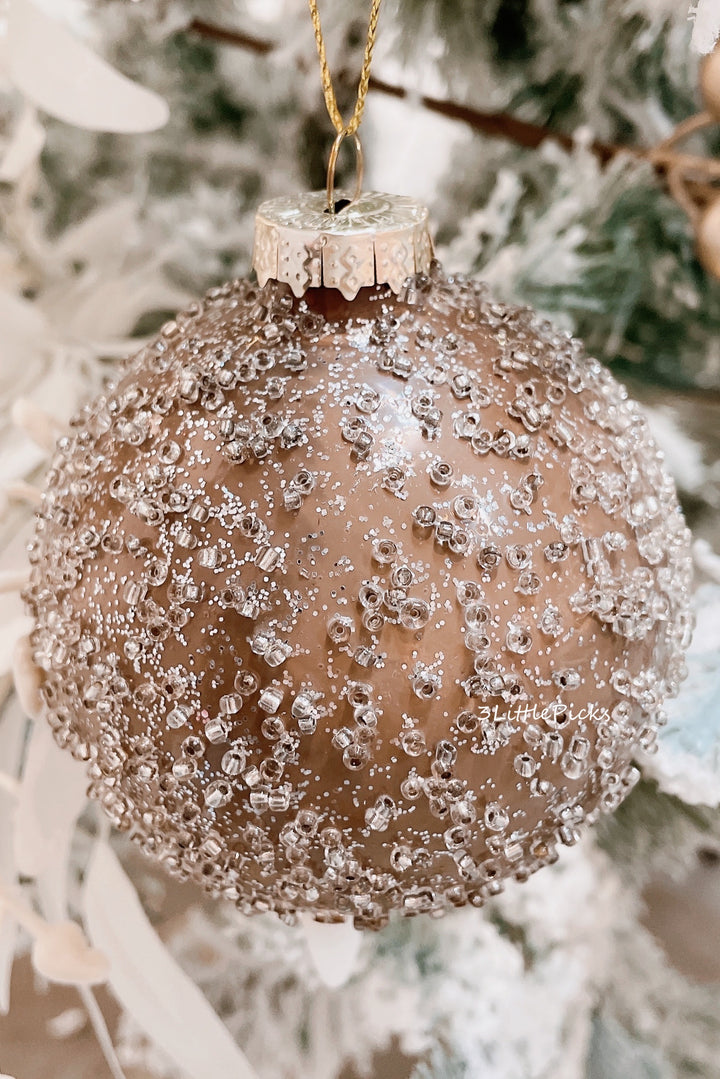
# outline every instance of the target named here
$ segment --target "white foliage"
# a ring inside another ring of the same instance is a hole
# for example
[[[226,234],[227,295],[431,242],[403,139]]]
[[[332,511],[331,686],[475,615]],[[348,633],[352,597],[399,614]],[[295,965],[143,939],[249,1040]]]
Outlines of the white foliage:
[[[2,527],[3,522],[0,518],[0,678],[12,671],[15,660],[15,652],[18,640],[29,633],[32,627],[32,621],[27,615],[19,591],[28,577],[28,568],[26,556],[26,535],[19,521],[9,522],[6,536]],[[20,517],[21,521],[25,515],[24,510]]]
[[[15,400],[12,406],[11,415],[13,423],[27,434],[36,444],[42,450],[49,455],[53,452],[56,443],[63,431],[62,424],[30,401],[22,397]]]
[[[46,1027],[53,1037],[60,1039],[69,1038],[83,1030],[87,1023],[87,1015],[81,1007],[68,1008],[47,1020]]]
[[[581,249],[588,237],[590,212],[599,218],[638,173],[638,165],[621,155],[604,168],[588,146],[589,130],[576,131],[574,150],[570,154],[551,140],[547,140],[536,150],[538,170],[552,170],[554,186],[552,202],[539,213],[528,197],[528,179],[508,168],[499,168],[485,204],[462,220],[451,243],[440,250],[440,259],[451,269],[467,272],[480,262],[482,279],[501,297],[515,297],[541,290],[546,293],[562,290],[572,291],[589,264],[589,256]],[[552,320],[563,329],[573,329],[570,319],[562,312],[552,311]],[[500,162],[500,151],[492,146],[489,153],[497,153]]]
[[[116,997],[152,1039],[189,1079],[254,1079],[254,1074],[246,1059],[202,994],[175,962],[149,923],[132,885],[110,847],[102,841],[95,843],[83,892],[86,925],[92,941],[110,960],[109,982]]]
[[[0,621],[0,677],[9,673],[12,668],[17,641],[27,634],[32,627],[31,619],[21,613],[15,614],[15,609],[21,607],[19,598],[3,596],[0,605],[0,611],[4,617]],[[12,616],[8,617],[9,609],[13,611]]]
[[[126,339],[141,316],[154,309],[176,309],[189,299],[186,293],[168,284],[163,273],[163,265],[171,252],[168,246],[153,249],[153,238],[140,223],[138,198],[121,198],[89,215],[64,233],[61,241],[49,251],[54,273],[42,296],[42,306],[53,326],[62,329],[64,340],[91,343],[105,351],[113,340],[119,339],[119,346],[108,348],[112,354],[125,355],[133,350],[133,344]],[[85,270],[68,277],[66,268],[80,264]]]
[[[80,127],[97,131],[136,133],[154,130],[168,122],[168,106],[158,95],[139,86],[116,71],[73,36],[66,27],[47,15],[30,0],[10,0],[7,51],[10,78],[31,102],[57,118]]]
[[[679,798],[688,805],[709,806],[720,806],[720,746],[716,748],[712,758],[709,762],[699,761],[697,754],[692,751],[665,747],[666,738],[662,739],[658,753],[650,757],[642,756],[642,768],[645,775],[656,780],[662,791]]]
[[[99,951],[89,946],[80,926],[69,920],[45,926],[37,935],[31,952],[33,965],[38,973],[49,980],[59,984],[78,986],[90,986],[104,982],[108,975],[108,963],[106,957]]]
[[[319,923],[310,915],[306,915],[301,918],[301,926],[309,956],[322,982],[330,988],[337,988],[345,984],[356,970],[363,939],[363,933],[356,930],[350,922],[334,924]]]
[[[693,46],[700,54],[707,54],[713,49],[720,35],[720,0],[698,0],[693,8],[694,22],[692,41]]]
[[[412,961],[408,949],[408,969],[400,970],[393,959],[378,954],[378,945],[393,947],[391,935],[363,934],[362,951],[352,977],[339,988],[328,987],[309,958],[303,929],[287,927],[273,917],[245,918],[226,908],[218,910],[219,920],[211,922],[200,910],[191,911],[170,941],[173,952],[216,1007],[262,1079],[290,1076],[294,1079],[334,1079],[349,1062],[361,1076],[372,1076],[374,1054],[388,1048],[394,1036],[409,1055],[428,1050],[429,1036],[423,1009],[424,984],[409,968]],[[154,1058],[142,1056],[141,1045],[132,1024],[124,1024],[121,1037],[124,1056],[135,1063],[149,1067]],[[160,1070],[163,1079],[171,1073]]]
[[[0,915],[11,919],[28,934],[32,941],[31,958],[36,971],[43,977],[58,984],[86,987],[105,981],[107,974],[107,960],[100,952],[90,946],[79,924],[66,919],[50,923],[40,916],[25,902],[19,889],[0,884]]]
[[[5,285],[5,289],[0,287],[0,316],[4,329],[0,346],[0,394],[5,394],[12,382],[19,381],[21,386],[25,385],[25,380],[28,376],[28,370],[33,371],[39,358],[41,343],[47,329],[45,318],[39,306],[26,300],[7,288],[8,280],[7,266],[0,276],[0,286]]]
[[[97,1039],[109,1068],[112,1079],[127,1079],[120,1065],[110,1033],[103,1013],[97,1002],[91,986],[80,986],[77,991],[83,1003]]]
[[[707,470],[703,462],[703,448],[682,430],[670,406],[652,407],[645,405],[643,411],[654,439],[665,456],[665,463],[680,490],[690,493],[700,493],[707,478]]]
[[[5,494],[8,499],[24,502],[28,505],[35,507],[40,506],[42,499],[42,493],[41,489],[25,482],[21,480],[17,480],[9,483],[5,489]]]
[[[655,1047],[673,1062],[672,1075],[678,1079],[693,1076],[716,1079],[720,1057],[720,1013],[717,984],[702,985],[686,978],[669,962],[658,939],[636,920],[619,927],[612,960],[612,974],[602,1010],[647,1044],[649,1033]],[[616,1079],[626,1079],[626,1074],[618,1074]]]
[[[0,147],[0,178],[16,185],[4,199],[4,234],[0,241],[0,321],[4,330],[0,342],[0,486],[13,496],[35,490],[28,483],[44,465],[57,437],[81,400],[97,388],[101,374],[100,356],[125,354],[134,347],[127,339],[139,317],[154,307],[175,309],[187,296],[165,282],[163,266],[166,251],[138,227],[138,199],[121,201],[64,231],[61,244],[47,241],[33,197],[42,142],[34,108],[26,103]],[[39,906],[57,925],[45,933],[42,920],[33,923],[37,932],[36,959],[48,976],[62,976],[75,981],[95,982],[102,973],[102,960],[82,944],[77,930],[66,925],[71,846],[77,817],[85,805],[85,768],[55,746],[45,724],[34,729],[25,773],[16,798],[13,789],[20,759],[11,747],[21,745],[28,722],[18,707],[0,721],[0,765],[6,774],[0,792],[0,885],[12,887],[19,872],[32,876]],[[64,29],[23,3],[13,5],[11,64],[50,71],[35,45],[52,46],[60,58],[67,36]],[[0,497],[0,573],[5,584],[16,588],[26,573],[26,547],[32,505]],[[18,641],[32,625],[17,594],[5,592],[0,599],[0,677],[9,673]],[[17,917],[6,915],[0,925],[0,1010],[6,1009],[11,966],[17,938]],[[37,680],[25,650],[16,670],[28,714],[37,712]],[[120,80],[113,85],[124,94],[115,103],[138,109],[149,100],[137,88]],[[60,62],[84,64],[84,47],[75,43]],[[90,69],[115,79],[113,72],[99,62]],[[99,84],[87,100],[100,102],[104,92]],[[18,430],[13,419],[30,429],[30,436]]]
[[[366,934],[350,980],[334,989],[325,984],[307,954],[304,928],[287,928],[271,918],[244,919],[222,908],[211,921],[198,910],[181,921],[170,943],[185,968],[222,1010],[227,1024],[263,1079],[284,1075],[299,1079],[334,1079],[350,1063],[363,1077],[374,1075],[373,1056],[396,1038],[408,1056],[422,1056],[439,1044],[452,1048],[473,1078],[484,1075],[489,1061],[502,1079],[581,1079],[597,997],[609,978],[617,923],[628,918],[633,899],[624,897],[615,871],[590,838],[528,884],[513,886],[483,911],[467,908],[440,920],[397,921],[378,934]],[[123,1056],[135,1065],[155,1068],[166,1079],[173,1074],[150,1052],[145,1054],[135,1025],[125,1022],[120,1030]]]
[[[32,657],[32,650],[29,636],[23,636],[16,643],[13,654],[13,680],[20,704],[28,717],[32,719],[39,718],[42,706],[42,698],[40,692],[42,677],[41,673],[35,664]]]
[[[622,912],[620,884],[608,860],[597,851],[590,836],[580,847],[566,853],[558,864],[522,885],[510,885],[505,893],[490,905],[485,916],[470,909],[459,912],[432,930],[438,934],[445,971],[429,995],[428,1008],[435,1012],[435,1038],[445,1029],[453,1046],[462,1047],[469,1075],[482,1075],[483,1063],[492,1058],[493,1073],[511,1079],[582,1079],[596,997],[607,979],[614,931]],[[522,952],[502,923],[515,928],[523,942]]]
[[[27,753],[15,815],[14,829],[15,859],[19,872],[36,879],[41,908],[48,918],[59,921],[66,917],[69,855],[76,821],[86,803],[86,779],[84,766],[56,745],[48,725],[45,721],[34,724]]]
[[[0,594],[11,592],[19,592],[24,588],[29,579],[29,575],[26,568],[15,570],[4,570],[0,571]]]
[[[678,697],[666,703],[667,725],[660,732],[657,752],[643,760],[644,771],[655,779],[666,793],[675,795],[690,805],[720,806],[720,586],[714,583],[701,586],[694,596],[695,630],[686,656],[688,675]],[[720,569],[720,560],[710,551],[701,549],[704,560],[716,569]]]
[[[17,945],[18,927],[14,919],[0,907],[0,1015],[6,1015],[10,1007],[10,988],[13,964]]]
[[[20,769],[27,726],[27,720],[16,700],[6,702],[0,713],[0,767],[5,775],[14,780]],[[12,791],[0,786],[0,821],[3,825],[0,829],[0,885],[10,886],[15,880],[16,872],[12,835],[8,822],[12,821],[15,805],[15,797]],[[10,1002],[10,981],[17,938],[17,923],[5,912],[0,909],[0,1014],[7,1014]]]
[[[37,159],[45,140],[45,130],[39,121],[34,107],[29,102],[24,105],[20,118],[9,138],[5,139],[0,154],[0,182],[11,183],[18,181]]]
[[[716,554],[709,544],[706,540],[696,540],[693,545],[693,557],[696,567],[711,580],[720,585],[720,555]]]

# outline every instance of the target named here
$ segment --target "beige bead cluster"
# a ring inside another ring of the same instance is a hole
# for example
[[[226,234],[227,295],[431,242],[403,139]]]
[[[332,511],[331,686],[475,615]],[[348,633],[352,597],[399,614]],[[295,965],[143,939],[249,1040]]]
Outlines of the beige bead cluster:
[[[475,281],[446,276],[436,263],[395,295],[385,286],[363,289],[353,302],[320,287],[297,299],[286,284],[237,282],[213,291],[161,331],[102,396],[80,412],[56,454],[38,518],[27,601],[34,617],[33,656],[42,673],[44,710],[59,742],[87,761],[92,791],[117,826],[128,830],[172,871],[232,900],[245,912],[273,910],[290,922],[299,910],[376,929],[393,913],[441,912],[468,903],[480,905],[510,878],[524,879],[576,840],[580,826],[619,804],[636,779],[633,751],[652,747],[664,697],[677,691],[688,634],[689,539],[672,486],[640,412],[601,364],[530,311],[495,303]]]

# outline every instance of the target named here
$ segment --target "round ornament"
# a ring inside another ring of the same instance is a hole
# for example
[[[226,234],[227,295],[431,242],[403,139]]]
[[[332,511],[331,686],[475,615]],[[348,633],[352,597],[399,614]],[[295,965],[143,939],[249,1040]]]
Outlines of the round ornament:
[[[705,269],[716,277],[720,277],[720,198],[716,198],[705,208],[699,216],[696,225],[696,244],[698,257]]]
[[[700,87],[704,105],[708,113],[716,120],[720,120],[720,48],[717,44],[711,53],[703,58],[700,68]]]
[[[43,707],[59,742],[89,762],[91,791],[111,816],[171,870],[235,901],[244,913],[273,910],[290,921],[300,911],[376,929],[394,912],[438,914],[466,903],[481,904],[509,878],[524,879],[577,839],[580,826],[619,804],[637,777],[632,754],[652,748],[664,698],[678,689],[688,635],[689,541],[673,487],[639,410],[604,367],[531,310],[498,303],[474,280],[445,274],[432,259],[424,210],[409,201],[370,194],[334,216],[319,195],[267,204],[260,209],[255,261],[261,285],[241,280],[217,289],[172,321],[77,418],[58,448],[38,517],[27,600],[34,619],[33,656],[42,674]]]

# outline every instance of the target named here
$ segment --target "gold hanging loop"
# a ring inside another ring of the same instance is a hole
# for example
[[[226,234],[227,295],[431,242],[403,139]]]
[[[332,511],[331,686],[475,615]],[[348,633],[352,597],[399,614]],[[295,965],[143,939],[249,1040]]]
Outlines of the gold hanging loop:
[[[357,133],[362,120],[369,85],[370,73],[380,11],[382,0],[373,0],[371,10],[363,62],[355,106],[350,120],[345,123],[339,110],[327,59],[317,0],[308,0],[320,62],[322,84],[326,108],[337,134],[330,156],[327,173],[327,184],[328,212],[336,213],[334,177],[339,151],[345,137],[353,136],[357,153],[356,190],[350,204],[358,199],[361,193],[364,169],[362,149]]]
[[[341,209],[357,201],[362,192],[364,173],[364,157],[361,142],[357,132],[351,132],[346,129],[337,134],[330,153],[327,170],[327,212],[335,214],[338,209],[335,196],[335,173],[340,149],[346,137],[351,137],[354,142],[356,154],[356,181],[354,193],[351,199],[344,204]]]

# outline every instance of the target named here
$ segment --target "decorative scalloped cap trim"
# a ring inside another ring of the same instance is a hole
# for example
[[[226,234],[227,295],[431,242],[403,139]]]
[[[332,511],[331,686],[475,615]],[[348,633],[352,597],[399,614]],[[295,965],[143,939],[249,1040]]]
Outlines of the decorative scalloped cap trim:
[[[287,283],[298,298],[310,287],[336,288],[351,301],[363,287],[386,283],[397,294],[408,276],[429,270],[433,254],[426,207],[409,197],[366,192],[358,200],[336,214],[326,213],[326,192],[311,192],[267,201],[260,205],[256,216],[253,266],[262,287],[269,279]]]

